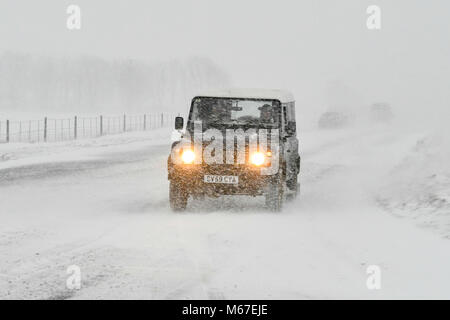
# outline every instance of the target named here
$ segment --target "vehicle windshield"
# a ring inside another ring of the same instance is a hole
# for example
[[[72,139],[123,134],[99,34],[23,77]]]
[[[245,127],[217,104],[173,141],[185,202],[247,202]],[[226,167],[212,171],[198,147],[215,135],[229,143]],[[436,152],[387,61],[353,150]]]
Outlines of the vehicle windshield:
[[[203,128],[216,127],[241,126],[276,128],[279,126],[280,103],[276,100],[239,99],[201,97],[194,100],[191,112],[189,119],[191,122],[196,121],[202,121]]]

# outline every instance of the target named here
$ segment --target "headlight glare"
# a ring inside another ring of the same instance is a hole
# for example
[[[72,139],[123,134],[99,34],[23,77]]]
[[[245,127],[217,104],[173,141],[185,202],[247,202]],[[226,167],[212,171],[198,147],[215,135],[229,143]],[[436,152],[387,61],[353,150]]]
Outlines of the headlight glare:
[[[260,166],[264,164],[265,160],[265,157],[263,153],[259,152],[256,152],[251,155],[250,160],[251,163],[256,166]]]
[[[184,150],[181,156],[181,158],[184,164],[189,164],[193,163],[193,162],[195,158],[195,153],[191,150]]]

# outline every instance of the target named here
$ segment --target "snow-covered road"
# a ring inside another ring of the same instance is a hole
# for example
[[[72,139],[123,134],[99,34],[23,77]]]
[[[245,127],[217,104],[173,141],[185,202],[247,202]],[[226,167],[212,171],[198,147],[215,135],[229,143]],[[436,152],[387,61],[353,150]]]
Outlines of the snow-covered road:
[[[88,146],[63,146],[58,154],[46,153],[29,161],[19,159],[0,162],[0,299],[25,298],[58,299],[62,298],[229,299],[252,298],[291,299],[342,298],[450,298],[450,241],[439,234],[419,227],[410,220],[392,216],[376,203],[376,195],[391,171],[417,142],[421,135],[392,133],[388,130],[360,129],[334,132],[320,131],[305,132],[301,137],[302,151],[302,196],[286,206],[281,214],[273,214],[264,209],[262,198],[225,198],[208,200],[204,203],[191,202],[186,213],[172,213],[169,208],[166,161],[170,146],[164,139],[156,140],[144,136],[112,144],[99,142]],[[67,269],[72,264],[81,268],[82,286],[80,290],[70,290],[66,287]],[[369,265],[378,265],[381,270],[381,290],[369,290],[366,285]],[[2,155],[9,159],[14,150],[9,149]]]

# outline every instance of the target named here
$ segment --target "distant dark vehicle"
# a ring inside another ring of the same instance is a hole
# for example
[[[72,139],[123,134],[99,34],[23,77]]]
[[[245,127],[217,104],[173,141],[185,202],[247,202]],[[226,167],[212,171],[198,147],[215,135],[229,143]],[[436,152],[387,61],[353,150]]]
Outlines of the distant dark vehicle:
[[[349,117],[346,115],[342,113],[338,112],[325,112],[320,118],[318,122],[318,124],[319,128],[328,129],[335,129],[344,127],[348,125],[349,123]]]
[[[393,115],[391,107],[388,103],[375,103],[370,106],[369,113],[370,120],[374,122],[383,123],[391,121],[393,119]]]

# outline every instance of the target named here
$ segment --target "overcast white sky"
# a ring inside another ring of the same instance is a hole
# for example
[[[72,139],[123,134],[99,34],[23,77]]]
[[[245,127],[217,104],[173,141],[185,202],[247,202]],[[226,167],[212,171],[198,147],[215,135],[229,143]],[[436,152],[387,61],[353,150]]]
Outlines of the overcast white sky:
[[[149,61],[200,55],[209,57],[229,73],[236,86],[285,88],[293,91],[300,102],[321,108],[330,102],[325,93],[329,84],[336,81],[350,87],[355,96],[366,104],[374,100],[386,100],[402,106],[435,106],[437,110],[446,110],[450,103],[450,2],[446,0],[302,0],[292,1],[220,0],[171,1],[165,0],[1,0],[0,5],[0,51],[14,51],[62,56],[86,54],[107,58],[123,57],[144,59]],[[82,11],[82,31],[70,31],[66,29],[66,9],[69,4],[78,4]],[[370,32],[366,27],[366,8],[372,4],[380,5],[382,12],[382,30]]]

